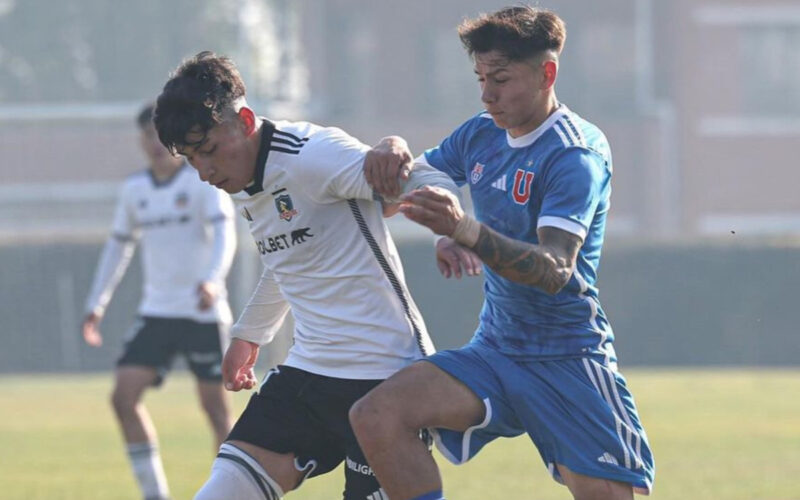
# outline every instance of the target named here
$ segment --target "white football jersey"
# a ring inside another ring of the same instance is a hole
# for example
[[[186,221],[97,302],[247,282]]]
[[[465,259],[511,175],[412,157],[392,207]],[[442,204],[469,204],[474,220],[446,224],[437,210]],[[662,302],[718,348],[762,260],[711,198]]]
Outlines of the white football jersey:
[[[186,318],[201,322],[217,322],[230,323],[232,318],[227,299],[225,279],[235,248],[235,231],[233,227],[233,204],[228,195],[202,182],[189,165],[185,165],[170,179],[159,184],[149,170],[130,175],[123,185],[114,218],[110,243],[121,242],[131,250],[135,241],[140,242],[143,273],[143,294],[139,309],[141,315],[160,317]],[[110,264],[101,260],[92,290],[87,300],[87,311],[103,312],[125,267],[124,257],[112,257]],[[204,281],[213,281],[220,291],[215,306],[206,310],[199,310],[198,285]],[[214,241],[214,230],[222,231],[223,237]]]
[[[362,379],[383,379],[417,359],[435,352],[422,318],[407,288],[399,255],[383,219],[381,203],[376,201],[362,171],[364,157],[369,148],[338,128],[324,128],[308,122],[265,121],[261,133],[261,144],[254,182],[242,192],[233,195],[237,210],[247,220],[265,269],[258,286],[232,331],[232,336],[264,345],[272,339],[290,309],[295,319],[294,343],[284,364],[318,374],[339,378]],[[457,187],[448,177],[432,169],[426,183]]]

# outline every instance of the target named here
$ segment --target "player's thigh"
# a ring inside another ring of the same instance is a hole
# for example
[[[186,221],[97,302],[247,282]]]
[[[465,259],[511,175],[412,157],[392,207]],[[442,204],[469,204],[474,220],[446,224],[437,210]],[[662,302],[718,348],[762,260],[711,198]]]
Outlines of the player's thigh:
[[[122,354],[117,361],[117,367],[148,367],[154,369],[157,374],[151,385],[158,386],[162,382],[163,378],[170,368],[177,351],[177,346],[174,341],[174,332],[180,324],[180,320],[170,318],[140,317],[131,332],[126,338]]]
[[[588,476],[574,472],[562,464],[557,464],[558,469],[562,479],[574,497],[580,500],[631,500],[634,498],[632,485],[628,483],[616,481],[608,479]]]
[[[292,457],[293,466],[302,473],[302,477],[311,477],[332,471],[343,460],[345,453],[342,440],[334,435],[320,416],[327,413],[328,407],[321,407],[309,397],[310,389],[319,383],[320,376],[291,367],[279,366],[268,374],[258,392],[253,395],[228,436],[228,441],[241,441],[279,455],[288,455]],[[342,418],[346,420],[346,410],[342,410]]]
[[[147,366],[123,365],[116,368],[114,388],[112,394],[112,400],[116,406],[132,405],[140,400],[143,392],[157,381],[159,376],[155,368]]]
[[[463,431],[484,419],[485,405],[472,390],[460,381],[430,362],[420,361],[407,367],[390,377],[371,391],[354,406],[353,412],[356,418],[367,418],[399,420],[403,426],[415,429],[430,427],[435,427]]]

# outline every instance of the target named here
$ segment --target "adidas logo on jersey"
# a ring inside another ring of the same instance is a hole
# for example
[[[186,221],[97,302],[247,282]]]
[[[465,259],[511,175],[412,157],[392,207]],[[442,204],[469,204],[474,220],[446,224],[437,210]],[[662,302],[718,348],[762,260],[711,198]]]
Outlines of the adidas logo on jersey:
[[[491,186],[494,188],[498,189],[505,192],[507,190],[506,185],[506,175],[504,175],[492,182]]]
[[[367,500],[389,500],[389,499],[384,490],[380,489],[367,496]]]
[[[617,459],[607,452],[604,452],[597,460],[598,462],[611,464],[615,465],[619,465]]]

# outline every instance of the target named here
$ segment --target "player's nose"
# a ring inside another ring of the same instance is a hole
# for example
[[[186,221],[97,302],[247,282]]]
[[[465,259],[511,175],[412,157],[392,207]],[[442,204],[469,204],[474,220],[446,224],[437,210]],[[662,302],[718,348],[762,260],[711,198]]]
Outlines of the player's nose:
[[[191,162],[192,165],[197,171],[201,180],[208,183],[213,175],[214,170],[210,163],[206,161],[196,159]]]
[[[487,104],[492,103],[496,101],[496,93],[490,84],[485,84],[481,90],[481,99],[483,103]]]

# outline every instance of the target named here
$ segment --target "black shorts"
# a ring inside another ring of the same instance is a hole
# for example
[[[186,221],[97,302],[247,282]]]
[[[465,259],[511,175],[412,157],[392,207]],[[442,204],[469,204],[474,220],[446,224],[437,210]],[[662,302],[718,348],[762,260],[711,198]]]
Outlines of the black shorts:
[[[254,394],[227,439],[243,441],[277,453],[292,453],[296,456],[295,465],[300,470],[305,471],[307,479],[333,470],[344,460],[346,460],[344,500],[364,500],[368,498],[385,498],[379,494],[374,495],[380,487],[359,446],[349,423],[348,414],[351,405],[378,384],[382,380],[358,380],[334,378],[314,374],[292,367],[280,366],[269,372],[258,393]]]
[[[220,327],[217,323],[200,323],[189,319],[148,317],[144,316],[139,319],[133,329],[132,335],[126,340],[123,353],[117,362],[117,366],[142,366],[155,368],[159,375],[153,385],[159,386],[169,371],[177,354],[184,355],[191,370],[199,380],[221,382],[221,363],[222,357]]]

